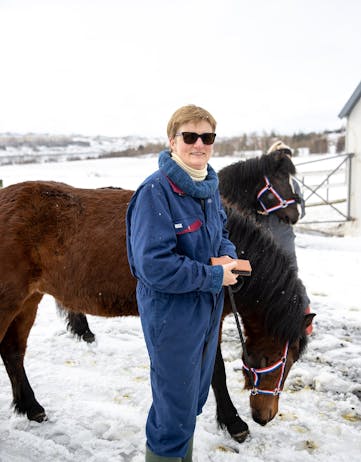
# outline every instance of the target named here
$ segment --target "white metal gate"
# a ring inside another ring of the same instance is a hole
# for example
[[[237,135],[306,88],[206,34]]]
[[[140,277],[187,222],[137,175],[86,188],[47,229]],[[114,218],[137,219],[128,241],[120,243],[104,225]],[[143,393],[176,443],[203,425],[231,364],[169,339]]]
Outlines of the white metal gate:
[[[295,162],[297,170],[297,178],[301,184],[305,201],[306,209],[306,217],[299,223],[303,225],[321,223],[343,223],[352,220],[350,213],[351,170],[353,154],[347,154],[328,156],[323,155],[314,160],[303,162]]]

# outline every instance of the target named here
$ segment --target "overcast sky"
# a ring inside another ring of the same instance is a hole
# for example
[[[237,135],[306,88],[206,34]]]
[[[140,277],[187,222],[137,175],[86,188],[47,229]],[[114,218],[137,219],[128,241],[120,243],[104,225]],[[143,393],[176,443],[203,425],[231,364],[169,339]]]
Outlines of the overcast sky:
[[[288,133],[339,128],[344,123],[337,115],[361,80],[361,0],[42,0],[0,0],[0,131],[71,133],[86,134],[164,136],[169,116],[180,106],[191,103],[203,106],[213,114],[218,122],[217,132],[219,136],[230,136],[253,131],[274,130],[279,133]]]

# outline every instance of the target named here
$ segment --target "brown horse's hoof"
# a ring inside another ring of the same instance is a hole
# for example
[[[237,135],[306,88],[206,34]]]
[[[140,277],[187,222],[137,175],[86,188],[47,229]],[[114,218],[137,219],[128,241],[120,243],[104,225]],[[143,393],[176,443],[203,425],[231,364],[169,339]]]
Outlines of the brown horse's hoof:
[[[249,430],[245,430],[245,431],[240,432],[236,434],[231,434],[231,437],[236,441],[239,443],[243,443],[246,439],[250,433]]]
[[[93,343],[95,340],[95,336],[90,330],[86,330],[81,336],[84,341],[88,343]]]

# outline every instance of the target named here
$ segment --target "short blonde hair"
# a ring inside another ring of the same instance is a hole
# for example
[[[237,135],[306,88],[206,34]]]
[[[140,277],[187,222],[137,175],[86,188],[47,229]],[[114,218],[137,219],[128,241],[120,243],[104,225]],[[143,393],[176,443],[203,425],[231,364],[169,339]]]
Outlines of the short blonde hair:
[[[202,108],[194,105],[187,105],[178,109],[171,117],[168,123],[167,128],[167,134],[169,139],[174,138],[180,126],[186,123],[191,122],[196,122],[200,121],[205,120],[209,122],[211,126],[213,131],[215,132],[217,123],[213,116],[209,112]]]

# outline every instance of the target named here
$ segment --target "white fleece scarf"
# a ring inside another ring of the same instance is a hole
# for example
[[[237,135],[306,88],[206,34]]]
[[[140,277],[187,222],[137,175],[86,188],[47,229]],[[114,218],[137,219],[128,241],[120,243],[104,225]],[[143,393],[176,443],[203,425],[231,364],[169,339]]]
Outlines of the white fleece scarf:
[[[202,181],[206,178],[208,173],[207,166],[207,164],[204,169],[200,169],[202,170],[192,168],[185,164],[182,160],[176,153],[172,152],[171,155],[172,159],[184,170],[189,174],[193,181]]]

